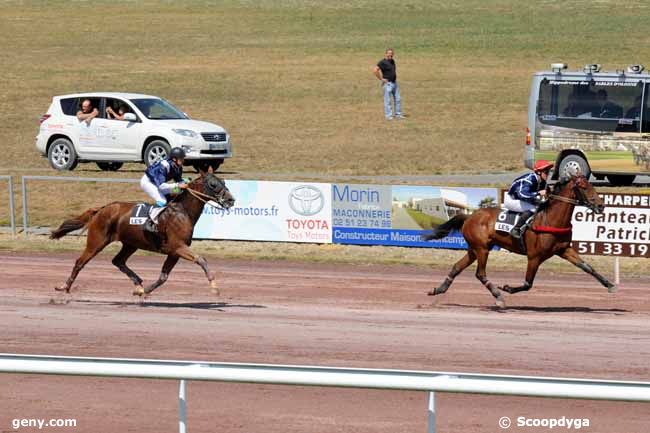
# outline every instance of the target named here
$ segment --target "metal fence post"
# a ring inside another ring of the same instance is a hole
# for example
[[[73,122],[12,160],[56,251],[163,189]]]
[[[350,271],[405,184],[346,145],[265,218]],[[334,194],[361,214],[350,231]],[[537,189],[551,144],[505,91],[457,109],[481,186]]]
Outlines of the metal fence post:
[[[22,176],[21,180],[22,184],[22,195],[23,217],[23,226],[24,230],[23,232],[26,236],[28,233],[28,229],[27,231],[28,223],[27,198],[26,181],[26,180],[25,176]]]
[[[428,408],[428,428],[427,433],[436,433],[436,425],[435,402],[435,396],[433,391],[429,391]]]
[[[179,389],[179,433],[186,433],[186,381],[181,379]]]
[[[15,208],[13,188],[13,180],[11,176],[8,177],[9,191],[10,216],[10,222],[12,231],[12,235],[15,236],[16,234],[15,211]]]

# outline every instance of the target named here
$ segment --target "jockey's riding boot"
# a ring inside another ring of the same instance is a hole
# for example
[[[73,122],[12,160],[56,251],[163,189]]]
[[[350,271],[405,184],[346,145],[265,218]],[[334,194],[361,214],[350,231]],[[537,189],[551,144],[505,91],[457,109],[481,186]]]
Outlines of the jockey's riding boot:
[[[153,233],[157,233],[158,229],[157,225],[158,223],[158,219],[160,215],[165,208],[165,206],[157,203],[155,207],[153,207],[146,222],[145,223],[143,228],[145,232],[146,231]]]
[[[143,230],[149,232],[153,233],[157,233],[158,231],[156,222],[150,217],[146,220],[146,221],[143,226]]]
[[[528,220],[534,213],[533,211],[524,211],[520,216],[516,224],[513,228],[510,233],[512,237],[516,239],[520,239],[523,231],[523,227]]]

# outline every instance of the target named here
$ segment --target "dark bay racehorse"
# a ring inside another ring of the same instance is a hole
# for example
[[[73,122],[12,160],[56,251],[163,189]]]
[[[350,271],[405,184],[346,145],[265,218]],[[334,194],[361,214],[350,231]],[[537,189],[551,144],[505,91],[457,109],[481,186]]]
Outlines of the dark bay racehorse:
[[[209,171],[188,184],[188,188],[184,190],[168,204],[167,208],[158,217],[158,233],[145,232],[142,225],[131,225],[130,219],[133,208],[138,203],[120,202],[113,202],[102,207],[89,209],[78,217],[64,221],[61,226],[51,233],[51,239],[58,239],[73,231],[86,227],[88,231],[85,250],[77,260],[70,276],[63,286],[55,288],[61,291],[69,292],[72,284],[84,266],[110,243],[117,241],[122,242],[122,248],[112,261],[115,266],[129,277],[136,286],[132,294],[141,296],[150,293],[166,281],[171,271],[180,258],[196,263],[203,269],[213,290],[217,290],[216,276],[209,272],[206,259],[191,252],[190,246],[194,227],[198,220],[206,203],[211,200],[224,208],[229,208],[234,205],[234,199],[222,180]],[[142,285],[143,280],[125,264],[128,259],[137,249],[142,249],[167,254],[159,279],[144,289]]]
[[[493,208],[482,208],[469,215],[460,214],[439,226],[430,234],[425,236],[425,240],[438,239],[446,236],[454,229],[460,230],[468,244],[467,254],[455,264],[442,284],[427,294],[434,295],[445,293],[457,275],[475,261],[478,261],[476,276],[495,298],[498,306],[503,306],[504,302],[501,290],[512,294],[530,289],[540,264],[555,255],[563,258],[593,276],[611,292],[615,291],[615,286],[597,272],[581,258],[575,249],[570,246],[572,236],[571,223],[574,208],[577,204],[585,206],[596,213],[603,213],[604,203],[593,187],[583,175],[579,174],[562,180],[555,184],[548,200],[534,217],[532,227],[524,233],[525,248],[508,233],[495,231],[495,221],[501,209]],[[507,286],[497,287],[486,278],[486,267],[489,253],[494,244],[518,254],[527,255],[528,261],[524,284],[516,287]]]

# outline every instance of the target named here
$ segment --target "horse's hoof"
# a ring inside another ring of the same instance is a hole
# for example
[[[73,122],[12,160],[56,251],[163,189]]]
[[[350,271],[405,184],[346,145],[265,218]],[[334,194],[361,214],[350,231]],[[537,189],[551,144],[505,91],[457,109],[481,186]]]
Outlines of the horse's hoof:
[[[435,296],[436,294],[436,289],[431,289],[433,290],[428,291],[427,294],[429,296]]]
[[[615,285],[611,285],[607,287],[608,291],[608,293],[616,293],[617,291],[617,286]]]
[[[55,291],[62,291],[69,292],[69,289],[63,286],[56,286],[54,287]]]
[[[505,285],[501,287],[498,288],[501,290],[511,294],[512,292],[511,287],[509,285]]]
[[[145,294],[145,290],[144,289],[141,285],[138,285],[132,292],[134,296],[142,296]]]
[[[500,309],[505,308],[506,304],[505,305],[505,300],[501,297],[497,298],[496,298],[495,302],[495,306]]]
[[[210,281],[210,283],[211,293],[214,294],[219,295],[220,291],[219,290],[218,283],[216,279],[214,279]]]

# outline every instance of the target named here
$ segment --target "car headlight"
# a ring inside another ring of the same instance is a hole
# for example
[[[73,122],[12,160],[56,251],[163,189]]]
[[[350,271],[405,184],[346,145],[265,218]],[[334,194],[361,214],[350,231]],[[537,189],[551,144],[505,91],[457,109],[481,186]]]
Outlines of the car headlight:
[[[173,132],[182,136],[194,138],[198,136],[199,135],[195,132],[191,130],[185,129],[173,129]]]
[[[183,145],[181,146],[186,153],[189,153],[194,151],[194,148],[191,146],[185,145]]]

